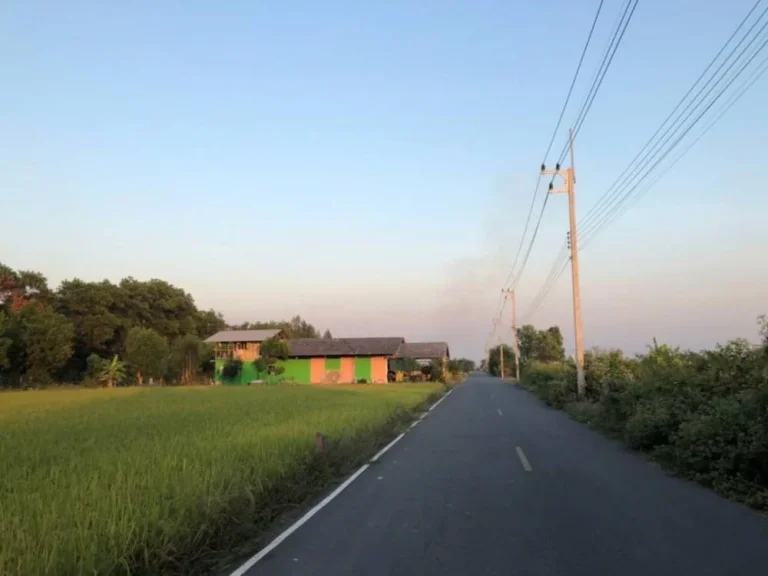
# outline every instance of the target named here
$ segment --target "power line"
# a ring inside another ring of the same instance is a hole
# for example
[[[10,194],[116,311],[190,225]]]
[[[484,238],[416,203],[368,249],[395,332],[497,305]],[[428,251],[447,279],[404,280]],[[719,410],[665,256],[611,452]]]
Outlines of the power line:
[[[639,152],[588,213],[579,225],[583,231],[606,207],[610,200],[611,192],[615,186],[622,186],[632,179],[642,167],[644,162],[654,153],[658,151],[658,146],[661,140],[654,142],[658,135],[684,103],[689,96],[706,75],[746,23],[762,0],[758,0],[753,6],[719,51],[682,98]],[[680,120],[727,62],[764,15],[765,10],[720,65],[710,78],[704,84],[671,124],[660,138],[664,138]],[[642,156],[640,162],[632,168],[635,163]],[[614,198],[617,193],[614,189]]]
[[[559,129],[578,77],[588,48],[590,43],[605,0],[600,0],[595,16],[593,20],[584,46],[568,91],[557,121],[541,163],[544,165],[550,152]],[[529,227],[538,190],[542,176],[539,174],[533,190],[532,198],[518,249],[510,272],[503,286],[507,286],[514,274]]]
[[[561,275],[569,259],[567,258],[568,248],[566,244],[564,244],[554,260],[549,273],[539,291],[532,301],[531,305],[523,316],[524,320],[520,320],[523,322],[532,316],[544,300],[554,284]]]
[[[613,221],[617,220],[630,208],[635,205],[642,196],[655,186],[658,181],[677,165],[677,164],[718,122],[768,70],[768,58],[767,56],[753,73],[752,76],[743,83],[732,96],[728,102],[722,107],[716,116],[692,142],[688,144],[684,150],[647,186],[619,211]],[[588,244],[598,233],[594,233],[586,235],[580,250],[583,250]],[[611,223],[607,223],[606,227]]]
[[[659,148],[654,156],[661,154],[656,160],[639,178],[630,188],[628,183],[623,189],[617,189],[614,193],[611,200],[603,205],[599,211],[602,215],[585,227],[584,234],[593,236],[598,233],[627,201],[632,194],[649,175],[676,147],[680,142],[723,95],[768,44],[768,34],[765,39],[732,76],[727,80],[725,84],[696,117],[666,149]],[[739,61],[746,51],[758,40],[759,36],[768,25],[768,20],[758,32],[742,50],[704,97],[697,107],[701,105],[704,101]],[[661,146],[666,145],[675,134],[674,132],[662,142]],[[695,107],[682,122],[686,122],[693,113],[698,112]],[[641,167],[641,171],[653,160],[653,156]],[[683,126],[681,125],[675,131],[679,130]]]
[[[627,0],[622,17],[613,33],[613,37],[608,50],[604,56],[584,103],[577,117],[577,123],[580,128],[590,108],[607,72],[632,17],[639,0]],[[529,259],[537,236],[550,194],[548,189],[532,236],[519,271],[514,280],[512,288],[516,288]],[[567,144],[557,162],[558,166],[566,156]],[[554,176],[548,188],[553,188]]]
[[[613,221],[617,219],[632,206],[686,155],[721,119],[768,70],[768,56],[761,61],[749,77],[736,89],[714,117],[694,140],[690,142],[680,154],[647,186],[632,198],[631,202],[624,203]],[[753,7],[736,30],[663,123],[633,161],[640,157],[643,152],[668,121],[680,107],[724,51],[762,0],[759,0]],[[525,316],[526,319],[530,318],[541,305],[566,268],[566,262],[562,262],[559,271],[553,276],[551,272]],[[700,115],[688,128],[678,141],[688,133],[711,107],[743,72],[768,43],[768,40],[756,49],[747,61],[729,80],[727,84]],[[598,227],[585,233],[580,251],[584,249],[599,232]],[[676,146],[677,142],[667,150],[667,155]],[[632,162],[623,173],[628,172]],[[750,44],[757,39],[759,32]],[[557,265],[558,259],[556,259],[553,268]]]
[[[574,126],[573,133],[573,140],[577,136],[591,108],[598,91],[612,62],[618,48],[622,40],[636,8],[639,0],[628,0],[621,18],[615,32],[606,54],[590,89]],[[558,163],[561,163],[565,157],[568,147],[567,141],[559,157]]]

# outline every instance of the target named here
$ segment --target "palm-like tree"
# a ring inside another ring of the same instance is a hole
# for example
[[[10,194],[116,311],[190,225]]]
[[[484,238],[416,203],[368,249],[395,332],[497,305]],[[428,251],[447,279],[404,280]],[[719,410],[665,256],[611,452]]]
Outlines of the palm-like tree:
[[[114,355],[113,360],[106,364],[99,377],[99,381],[105,383],[106,387],[110,388],[119,383],[125,378],[125,364],[119,360],[118,356]]]

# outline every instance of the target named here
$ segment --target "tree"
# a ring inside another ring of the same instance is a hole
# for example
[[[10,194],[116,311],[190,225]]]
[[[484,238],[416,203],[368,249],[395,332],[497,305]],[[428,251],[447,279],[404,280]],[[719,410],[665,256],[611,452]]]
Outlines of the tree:
[[[107,388],[111,388],[115,385],[120,383],[125,377],[125,367],[124,363],[120,361],[116,354],[111,361],[105,364],[99,377],[99,381],[104,383]]]
[[[287,342],[278,338],[271,338],[262,342],[259,348],[259,357],[253,363],[258,373],[263,374],[269,374],[273,375],[282,373],[284,369],[276,365],[278,360],[286,358],[291,353]]]
[[[23,348],[22,352],[24,360],[23,364],[26,369],[25,374],[28,380],[37,383],[48,383],[53,377],[56,372],[71,357],[73,346],[74,327],[64,316],[38,303],[25,306],[16,316],[19,324],[20,342]]]
[[[240,330],[249,330],[278,329],[283,331],[288,338],[319,338],[321,333],[311,324],[302,319],[300,315],[296,315],[289,321],[274,321],[246,322],[239,325],[234,325],[230,326],[231,329]]]
[[[287,343],[283,340],[273,337],[262,342],[259,347],[259,352],[260,356],[275,358],[284,358],[290,355],[290,349]]]
[[[421,371],[422,366],[415,359],[408,357],[401,358],[396,358],[390,361],[390,368],[395,371],[403,372],[407,373],[412,372]]]
[[[211,309],[207,311],[198,311],[196,319],[196,329],[198,337],[202,339],[207,338],[220,331],[226,329],[227,325],[222,315]]]
[[[151,328],[169,340],[196,331],[198,312],[191,296],[182,290],[162,280],[154,279],[145,282],[129,277],[122,280],[119,285],[119,299],[117,303],[118,315],[122,317],[127,327],[139,326],[143,328]]]
[[[514,359],[514,353],[511,347],[504,344],[501,347],[503,352],[504,368],[504,373],[502,376],[500,361],[499,346],[490,347],[489,354],[488,371],[491,375],[504,377],[514,373],[514,368],[515,364]]]
[[[759,328],[759,332],[763,340],[764,344],[768,345],[768,317],[764,314],[758,317],[757,322]]]
[[[433,360],[429,366],[429,374],[430,380],[436,382],[440,382],[444,381],[443,364],[442,360]]]
[[[323,335],[323,339],[328,340],[332,340],[333,338],[333,337],[330,330],[328,329],[327,328]]]
[[[533,325],[525,325],[518,329],[518,343],[520,354],[520,361],[523,366],[527,366],[531,360],[537,360],[543,362],[550,362],[563,361],[565,358],[565,351],[563,345],[563,338],[559,328],[556,325],[545,330],[537,330]]]
[[[75,334],[73,355],[68,364],[68,372],[78,374],[87,369],[87,358],[94,353],[100,356],[109,357],[122,351],[124,332],[124,322],[116,313],[119,288],[107,281],[99,282],[85,282],[77,279],[63,281],[57,291],[56,307],[58,312],[67,317],[74,324]]]
[[[196,374],[201,371],[203,363],[208,361],[209,357],[212,357],[212,351],[211,347],[205,344],[194,334],[188,334],[174,340],[171,347],[167,373],[168,377],[172,380],[178,381],[184,384],[188,384],[192,382]]]
[[[520,356],[520,360],[522,364],[528,364],[534,357],[536,352],[538,337],[538,332],[533,325],[528,324],[518,328],[518,344]]]
[[[94,353],[93,353],[88,356],[86,363],[87,365],[86,372],[86,376],[91,379],[98,380],[109,362],[109,361]]]
[[[161,378],[165,374],[169,352],[167,340],[152,328],[133,327],[127,334],[125,346],[125,358],[137,371],[137,384],[142,386],[144,377]]]
[[[539,331],[537,335],[535,358],[542,362],[550,362],[563,361],[565,358],[565,350],[563,344],[563,338],[558,326],[554,326],[543,331]]]
[[[0,368],[8,368],[10,365],[8,357],[8,351],[12,342],[10,338],[6,336],[7,331],[9,327],[9,322],[8,318],[4,312],[0,309]]]
[[[289,332],[291,338],[319,338],[320,335],[317,329],[312,325],[302,319],[300,315],[296,315],[291,319]]]
[[[453,373],[467,373],[475,370],[476,366],[475,362],[472,360],[464,358],[459,358],[457,359],[452,359],[448,361],[448,370]]]

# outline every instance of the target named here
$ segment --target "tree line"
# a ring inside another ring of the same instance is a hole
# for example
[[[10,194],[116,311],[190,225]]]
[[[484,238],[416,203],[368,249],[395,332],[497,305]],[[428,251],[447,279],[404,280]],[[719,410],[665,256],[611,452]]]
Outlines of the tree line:
[[[565,360],[565,349],[563,343],[563,337],[559,327],[555,326],[542,330],[538,330],[532,325],[524,325],[518,329],[518,344],[520,355],[520,364],[523,371],[532,361],[547,362],[561,362]],[[514,376],[515,364],[515,355],[512,347],[504,344],[489,349],[487,367],[483,360],[483,366],[492,376]],[[503,356],[504,375],[501,374],[501,360]]]
[[[34,271],[14,270],[0,262],[0,387],[35,387],[57,382],[80,383],[102,383],[108,386],[133,379],[139,385],[151,380],[186,384],[213,374],[213,350],[202,341],[216,332],[226,328],[247,329],[280,328],[293,338],[320,337],[319,330],[297,315],[289,321],[254,322],[230,327],[216,310],[199,310],[189,293],[160,279],[141,281],[128,276],[116,284],[109,281],[89,282],[78,279],[64,280],[56,290],[50,288],[44,275]],[[324,337],[332,337],[327,329]]]

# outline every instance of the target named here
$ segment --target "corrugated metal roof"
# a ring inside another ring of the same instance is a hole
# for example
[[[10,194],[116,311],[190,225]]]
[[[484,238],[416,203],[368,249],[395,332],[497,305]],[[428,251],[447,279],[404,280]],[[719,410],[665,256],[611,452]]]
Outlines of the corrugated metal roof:
[[[217,333],[205,340],[206,343],[250,342],[261,342],[275,336],[282,331],[278,329],[263,329],[261,330],[229,330],[221,331]]]
[[[416,359],[433,359],[450,358],[449,348],[447,342],[423,342],[407,343],[403,342],[400,346],[396,353],[396,357],[402,358],[406,357]]]
[[[380,338],[367,338],[314,339],[295,339],[288,342],[293,357],[355,356],[393,356],[404,340],[400,337],[386,337]]]
[[[291,356],[296,357],[313,357],[336,356],[352,356],[352,349],[342,340],[332,339],[295,339],[288,341]]]
[[[355,355],[380,355],[391,356],[395,354],[404,341],[403,337],[373,337],[369,338],[347,338],[343,339],[350,347]]]

